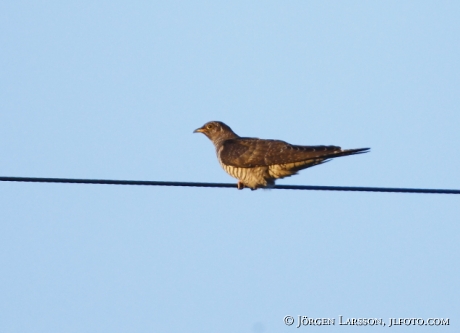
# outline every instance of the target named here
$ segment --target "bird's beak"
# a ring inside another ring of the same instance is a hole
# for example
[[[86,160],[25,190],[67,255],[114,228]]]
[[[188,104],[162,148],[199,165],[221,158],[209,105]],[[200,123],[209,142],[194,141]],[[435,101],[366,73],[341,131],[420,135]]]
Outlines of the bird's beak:
[[[194,129],[193,133],[203,133],[205,130],[203,128],[199,128],[195,130]]]

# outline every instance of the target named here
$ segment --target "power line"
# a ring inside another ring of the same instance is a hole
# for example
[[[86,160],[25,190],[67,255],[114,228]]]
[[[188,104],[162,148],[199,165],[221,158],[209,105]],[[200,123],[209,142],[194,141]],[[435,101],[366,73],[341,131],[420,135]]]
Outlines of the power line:
[[[232,188],[236,188],[236,184],[222,183],[181,182],[161,181],[146,181],[124,180],[89,179],[49,178],[21,177],[0,177],[0,181],[11,182],[55,183],[88,184],[123,185],[146,186],[169,186],[192,187]],[[357,187],[335,186],[296,185],[276,185],[272,189],[306,190],[334,191],[376,192],[409,193],[442,194],[460,194],[460,190],[448,189],[433,189],[399,188],[373,187]]]

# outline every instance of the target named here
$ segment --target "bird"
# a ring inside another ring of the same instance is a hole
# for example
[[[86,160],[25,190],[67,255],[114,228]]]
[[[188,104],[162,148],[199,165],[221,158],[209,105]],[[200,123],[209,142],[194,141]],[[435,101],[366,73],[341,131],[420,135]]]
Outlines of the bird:
[[[211,140],[214,145],[219,163],[228,174],[238,180],[237,187],[240,190],[246,187],[255,190],[261,188],[270,188],[275,186],[275,180],[291,176],[297,174],[300,170],[328,162],[331,158],[365,153],[369,152],[370,148],[344,149],[340,147],[329,145],[307,146],[295,145],[279,140],[270,140],[238,136],[228,125],[219,121],[210,121],[194,131],[194,133],[201,133]]]

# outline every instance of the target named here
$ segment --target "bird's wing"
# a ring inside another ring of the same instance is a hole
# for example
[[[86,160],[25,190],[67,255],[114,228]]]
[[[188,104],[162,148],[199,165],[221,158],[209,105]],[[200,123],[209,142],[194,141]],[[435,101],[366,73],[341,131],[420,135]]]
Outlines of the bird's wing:
[[[304,161],[310,159],[324,158],[325,159],[332,157],[343,156],[348,151],[342,151],[340,147],[334,146],[302,146],[292,145],[286,142],[277,140],[265,140],[254,138],[238,138],[225,141],[219,151],[219,157],[222,163],[236,167],[240,167],[244,168],[282,164]],[[358,153],[356,150],[349,150],[346,155]]]

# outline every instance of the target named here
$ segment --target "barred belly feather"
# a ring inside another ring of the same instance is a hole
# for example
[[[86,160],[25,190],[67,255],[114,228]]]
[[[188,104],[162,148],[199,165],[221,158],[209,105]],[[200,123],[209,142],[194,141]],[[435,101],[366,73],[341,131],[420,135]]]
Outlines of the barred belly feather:
[[[268,169],[270,168],[263,166],[264,167],[243,168],[235,167],[228,165],[226,165],[219,161],[223,169],[231,176],[237,179],[241,182],[247,187],[254,189],[274,185],[274,183],[269,174]]]

